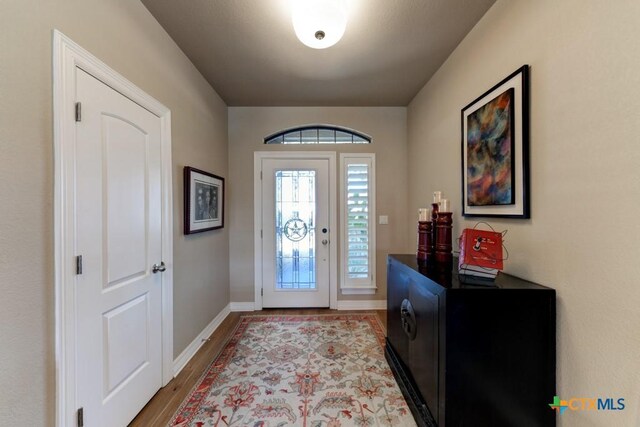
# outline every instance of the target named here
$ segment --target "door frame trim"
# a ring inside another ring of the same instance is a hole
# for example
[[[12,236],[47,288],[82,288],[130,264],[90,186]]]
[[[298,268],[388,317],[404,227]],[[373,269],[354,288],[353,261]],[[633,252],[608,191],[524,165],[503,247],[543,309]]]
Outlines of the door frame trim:
[[[75,409],[75,351],[76,347],[74,322],[75,316],[75,299],[74,284],[76,275],[74,265],[75,252],[74,205],[73,193],[67,190],[73,188],[75,183],[74,168],[75,159],[74,148],[76,143],[75,126],[75,111],[76,93],[75,89],[76,67],[83,70],[160,118],[161,129],[162,219],[162,257],[167,267],[162,279],[161,325],[162,347],[162,385],[166,385],[173,377],[173,221],[171,139],[171,113],[169,109],[139,88],[59,31],[54,29],[52,62],[53,74],[54,188],[54,261],[56,404],[56,427],[74,425]]]
[[[339,241],[339,231],[337,227],[337,211],[336,152],[314,151],[255,151],[254,156],[254,299],[254,310],[262,310],[263,302],[261,293],[262,285],[262,269],[263,261],[261,232],[262,228],[262,202],[261,167],[263,159],[292,159],[309,160],[317,159],[328,160],[329,166],[329,229],[334,230],[330,235],[331,242],[329,256],[329,292],[331,309],[337,309],[337,248]]]

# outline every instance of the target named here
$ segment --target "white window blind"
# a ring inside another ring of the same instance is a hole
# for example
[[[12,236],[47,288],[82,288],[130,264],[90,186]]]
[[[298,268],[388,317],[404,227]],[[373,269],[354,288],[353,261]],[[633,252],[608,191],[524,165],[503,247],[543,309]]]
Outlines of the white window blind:
[[[342,214],[342,234],[343,238],[342,253],[342,282],[341,286],[343,293],[373,293],[375,289],[375,264],[374,260],[375,248],[375,225],[374,220],[375,216],[374,201],[375,190],[374,185],[373,154],[343,154],[341,157],[343,205]]]
[[[369,185],[368,180],[369,168],[366,163],[362,164],[351,163],[347,165],[346,169],[347,195],[346,199],[347,207],[346,211],[347,219],[347,270],[348,278],[368,278],[370,270],[369,259],[369,196],[368,198]]]

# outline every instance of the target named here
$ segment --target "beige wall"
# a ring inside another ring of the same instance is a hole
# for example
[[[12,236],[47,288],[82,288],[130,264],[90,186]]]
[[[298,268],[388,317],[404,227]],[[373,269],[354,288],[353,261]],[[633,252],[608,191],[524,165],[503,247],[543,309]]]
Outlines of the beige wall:
[[[227,176],[227,114],[225,105],[140,2],[127,0],[87,1],[58,0],[54,1],[21,0],[2,2],[0,13],[0,203],[0,312],[0,425],[53,426],[55,409],[53,215],[52,66],[52,30],[56,27],[172,110],[175,272],[174,278],[175,354],[179,354],[229,301],[228,270],[228,228],[187,238],[182,235],[182,166],[190,165]]]
[[[377,225],[376,269],[378,289],[376,294],[367,296],[338,295],[338,299],[367,299],[386,300],[386,254],[391,253],[405,252],[407,247],[403,234],[405,227],[407,191],[406,156],[406,107],[229,107],[229,166],[230,180],[229,191],[231,300],[235,302],[254,301],[254,246],[253,159],[255,151],[300,150],[309,151],[376,152],[377,215],[389,215],[389,225]],[[310,123],[319,123],[343,126],[366,133],[374,139],[371,145],[301,146],[267,146],[263,144],[263,137],[281,130]]]
[[[440,189],[453,201],[455,233],[476,223],[460,217],[460,109],[524,63],[531,64],[531,192],[532,212],[530,220],[488,220],[497,230],[509,229],[506,242],[510,255],[505,271],[556,288],[558,316],[558,392],[561,397],[625,397],[628,407],[619,413],[590,411],[566,413],[557,418],[561,426],[630,426],[639,424],[640,378],[640,270],[638,242],[640,235],[640,152],[638,137],[640,133],[640,32],[640,3],[635,0],[601,1],[563,0],[517,1],[498,0],[411,103],[408,112],[410,213],[430,199],[431,192]],[[408,240],[413,233],[407,228]]]

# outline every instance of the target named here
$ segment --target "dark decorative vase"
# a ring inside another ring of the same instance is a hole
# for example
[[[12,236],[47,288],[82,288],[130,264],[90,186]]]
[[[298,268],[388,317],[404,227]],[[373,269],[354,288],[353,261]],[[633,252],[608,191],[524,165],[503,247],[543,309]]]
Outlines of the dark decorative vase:
[[[438,212],[435,229],[436,229],[435,252],[435,259],[437,263],[442,264],[448,268],[450,268],[452,261],[452,212]]]
[[[426,261],[432,259],[434,254],[434,246],[432,243],[432,235],[433,229],[431,221],[418,221],[418,238],[417,259],[420,261]]]
[[[435,249],[436,242],[436,227],[439,208],[439,204],[437,203],[432,203],[431,219],[432,225],[431,237],[430,241],[431,249],[431,254],[435,256],[436,247]]]

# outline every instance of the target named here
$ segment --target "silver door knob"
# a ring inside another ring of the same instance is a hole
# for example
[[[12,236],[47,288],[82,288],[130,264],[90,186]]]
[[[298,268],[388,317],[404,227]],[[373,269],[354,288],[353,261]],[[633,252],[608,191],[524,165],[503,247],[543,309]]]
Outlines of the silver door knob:
[[[328,244],[328,240],[327,239],[323,239],[322,242],[323,245],[327,245]]]
[[[164,272],[166,269],[164,262],[162,262],[158,265],[159,264],[154,264],[152,267],[152,273]]]

